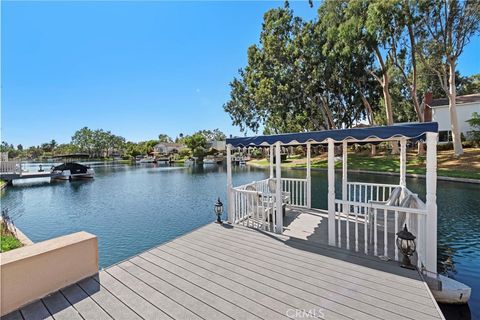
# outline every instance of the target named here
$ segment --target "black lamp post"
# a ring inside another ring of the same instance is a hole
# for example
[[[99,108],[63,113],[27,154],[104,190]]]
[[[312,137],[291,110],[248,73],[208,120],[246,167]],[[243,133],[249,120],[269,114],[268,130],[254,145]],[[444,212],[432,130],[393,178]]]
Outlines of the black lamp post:
[[[214,211],[217,216],[217,220],[216,223],[222,224],[221,216],[223,212],[223,204],[220,200],[220,198],[218,198],[217,201],[214,206]]]
[[[396,234],[397,236],[396,242],[397,246],[403,254],[403,258],[402,262],[401,267],[409,269],[416,269],[411,263],[410,258],[415,251],[416,247],[415,241],[416,237],[412,233],[408,231],[406,224],[405,223],[404,229],[400,231]]]

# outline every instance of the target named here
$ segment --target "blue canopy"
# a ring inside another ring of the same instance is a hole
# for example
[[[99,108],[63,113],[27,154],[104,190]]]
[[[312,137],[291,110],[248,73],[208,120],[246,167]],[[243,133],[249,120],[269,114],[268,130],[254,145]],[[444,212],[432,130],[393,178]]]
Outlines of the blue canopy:
[[[361,143],[370,142],[375,142],[393,140],[404,137],[404,138],[418,140],[424,140],[425,133],[430,132],[438,132],[438,123],[434,122],[426,123],[413,123],[388,126],[358,128],[331,130],[282,134],[247,137],[233,138],[226,139],[226,144],[230,144],[234,147],[262,146],[268,146],[279,142],[283,145],[292,145],[305,144],[308,142],[315,144],[322,144],[327,143],[327,139],[332,138],[336,143],[345,141]]]

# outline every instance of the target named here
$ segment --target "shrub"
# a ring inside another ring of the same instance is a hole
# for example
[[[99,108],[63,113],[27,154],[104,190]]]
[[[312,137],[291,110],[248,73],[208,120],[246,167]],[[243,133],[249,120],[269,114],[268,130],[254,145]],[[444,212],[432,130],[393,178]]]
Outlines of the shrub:
[[[258,148],[256,148],[252,150],[250,154],[253,158],[259,159],[263,157],[262,150]]]
[[[180,150],[179,153],[178,153],[181,158],[185,158],[190,156],[190,149],[186,148],[184,148]]]
[[[305,155],[305,151],[303,147],[301,146],[297,146],[296,148],[295,146],[294,153],[296,155],[304,156]]]
[[[448,142],[443,144],[439,144],[438,143],[437,148],[438,151],[453,150],[453,144],[452,142]]]

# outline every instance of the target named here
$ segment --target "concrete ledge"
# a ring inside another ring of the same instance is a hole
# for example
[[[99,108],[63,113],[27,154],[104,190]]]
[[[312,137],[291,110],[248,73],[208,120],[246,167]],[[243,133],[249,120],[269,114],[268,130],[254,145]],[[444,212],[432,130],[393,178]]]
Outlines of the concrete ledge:
[[[78,232],[72,234],[29,245],[0,254],[0,273],[1,281],[0,285],[1,301],[0,315],[4,315],[60,289],[93,275],[98,272],[98,242],[96,236],[85,232]]]

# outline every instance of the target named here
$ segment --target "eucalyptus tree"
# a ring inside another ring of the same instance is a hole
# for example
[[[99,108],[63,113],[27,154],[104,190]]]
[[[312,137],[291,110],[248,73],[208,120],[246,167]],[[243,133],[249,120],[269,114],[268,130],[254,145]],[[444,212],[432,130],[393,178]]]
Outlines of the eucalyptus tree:
[[[230,83],[231,91],[231,98],[224,106],[225,111],[229,113],[235,125],[239,125],[243,131],[247,129],[257,132],[263,125],[265,133],[278,133],[292,131],[302,131],[310,129],[322,129],[322,117],[315,106],[314,95],[310,95],[312,99],[306,99],[308,88],[308,80],[302,68],[304,64],[302,52],[298,47],[298,37],[305,23],[300,18],[295,17],[287,4],[286,8],[279,8],[270,10],[265,13],[259,44],[248,48],[248,63],[245,68],[239,70],[239,76]]]
[[[172,143],[173,141],[173,139],[169,136],[166,134],[159,134],[158,138],[159,142],[166,143]]]
[[[476,0],[424,0],[420,2],[420,13],[423,17],[421,24],[421,32],[418,32],[417,37],[419,56],[426,67],[432,72],[437,75],[440,85],[449,99],[449,110],[453,142],[455,155],[459,156],[463,154],[456,107],[456,97],[457,93],[456,82],[456,67],[458,59],[462,53],[464,48],[475,34],[479,32],[480,28],[480,1]]]

